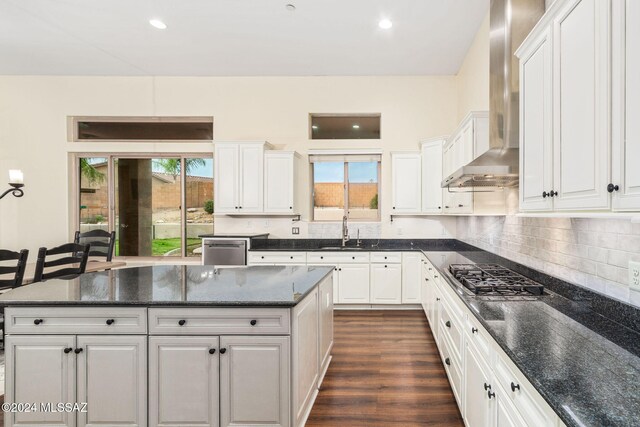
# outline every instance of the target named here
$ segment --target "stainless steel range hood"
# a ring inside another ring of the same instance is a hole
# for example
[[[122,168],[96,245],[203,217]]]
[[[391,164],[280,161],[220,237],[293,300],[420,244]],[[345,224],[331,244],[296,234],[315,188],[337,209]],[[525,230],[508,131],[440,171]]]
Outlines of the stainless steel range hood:
[[[490,13],[490,76],[489,149],[442,181],[441,186],[448,189],[471,187],[514,187],[518,185],[519,167],[519,72],[518,61],[514,53],[545,11],[545,0],[491,0]]]

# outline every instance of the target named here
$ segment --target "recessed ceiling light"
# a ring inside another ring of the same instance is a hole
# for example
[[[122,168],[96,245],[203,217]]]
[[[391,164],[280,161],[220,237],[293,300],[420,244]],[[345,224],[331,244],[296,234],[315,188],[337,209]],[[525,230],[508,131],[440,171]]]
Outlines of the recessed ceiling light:
[[[296,10],[296,6],[292,4],[287,4],[285,7],[288,11],[292,12]]]
[[[312,125],[312,129],[317,130],[318,129],[318,125]]]
[[[378,24],[380,28],[385,29],[390,29],[393,25],[392,21],[389,21],[391,20],[384,18],[386,19],[381,19]]]
[[[150,21],[149,19],[149,24],[158,29],[162,29],[163,30],[167,28],[167,25],[162,21],[158,19],[151,19]]]
[[[353,129],[358,129],[361,127],[357,124],[355,124],[351,127],[353,127]]]

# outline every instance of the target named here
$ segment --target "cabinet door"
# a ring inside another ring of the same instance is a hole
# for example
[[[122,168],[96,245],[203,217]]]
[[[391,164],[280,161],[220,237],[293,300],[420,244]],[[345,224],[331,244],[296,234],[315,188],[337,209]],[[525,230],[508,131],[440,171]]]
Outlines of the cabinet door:
[[[294,153],[281,153],[274,152],[265,154],[265,188],[264,212],[275,213],[292,213],[294,210]]]
[[[221,144],[215,146],[214,159],[214,211],[217,213],[233,213],[237,212],[238,202],[238,185],[239,169],[238,148],[237,144]]]
[[[333,285],[332,280],[325,279],[325,281],[319,286],[319,301],[320,323],[320,331],[319,335],[320,339],[321,375],[326,368],[329,361],[331,350],[333,346]]]
[[[612,131],[613,139],[612,162],[612,183],[618,186],[618,190],[613,193],[613,209],[618,210],[640,210],[640,167],[636,164],[640,156],[640,89],[640,2],[633,0],[625,0],[614,3],[613,16],[614,27],[612,76],[613,80],[612,109],[613,124]]]
[[[219,337],[169,337],[149,337],[149,346],[149,416],[150,426],[179,427],[205,426],[210,427],[219,425]]]
[[[421,157],[419,153],[392,153],[392,213],[419,213],[421,209]]]
[[[353,304],[370,303],[370,298],[369,292],[370,286],[369,264],[340,264],[338,267],[338,296],[339,303],[346,304]]]
[[[238,200],[238,213],[253,212],[263,212],[263,183],[264,149],[263,144],[246,144],[248,145],[239,144],[240,173],[239,186],[240,188]]]
[[[7,335],[5,344],[6,368],[5,396],[4,401],[8,403],[22,403],[27,402],[50,403],[54,405],[58,403],[76,403],[76,354],[72,351],[65,353],[65,349],[75,349],[75,336],[36,335],[30,336],[23,336]],[[76,413],[66,412],[5,412],[4,417],[6,426],[76,426]]]
[[[371,294],[370,301],[373,304],[400,304],[402,295],[402,281],[401,264],[371,264],[370,289]]]
[[[496,412],[495,427],[527,427],[527,425],[522,418],[514,406],[504,394],[501,388],[497,388],[495,397],[496,403]]]
[[[289,360],[290,350],[289,337],[279,336],[222,336],[220,341],[220,421],[222,426],[267,426],[290,426],[290,394]]]
[[[472,427],[484,427],[492,425],[493,417],[492,411],[494,407],[495,395],[490,397],[489,393],[497,393],[497,385],[492,385],[490,370],[478,352],[471,343],[466,343],[464,360],[465,364],[464,377],[464,413],[467,426]]]
[[[422,211],[425,213],[442,213],[442,191],[441,184],[443,172],[443,156],[442,147],[443,141],[440,140],[422,144]]]
[[[415,252],[417,253],[404,253],[402,257],[402,271],[401,275],[402,289],[402,304],[417,304],[421,303],[421,293],[422,261],[421,263],[422,254]]]
[[[474,140],[475,120],[471,119],[464,127],[461,132],[461,136],[458,142],[459,146],[457,150],[457,153],[459,157],[459,167],[466,165],[474,160],[475,154],[474,146],[475,138]]]
[[[547,195],[553,190],[553,147],[551,121],[552,91],[551,79],[552,75],[550,30],[546,30],[532,46],[520,59],[520,125],[520,209],[524,211],[536,211],[551,210],[553,206],[553,198]]]
[[[143,427],[147,425],[147,371],[146,336],[113,336],[77,336],[77,347],[82,350],[77,357],[77,394],[77,402],[87,402],[87,412],[78,412],[78,426],[122,425]]]
[[[575,210],[608,209],[610,199],[607,190],[610,174],[610,135],[609,128],[610,92],[608,87],[609,75],[609,40],[610,0],[568,0],[554,21],[554,106],[554,189],[558,194],[554,200],[554,210]]]

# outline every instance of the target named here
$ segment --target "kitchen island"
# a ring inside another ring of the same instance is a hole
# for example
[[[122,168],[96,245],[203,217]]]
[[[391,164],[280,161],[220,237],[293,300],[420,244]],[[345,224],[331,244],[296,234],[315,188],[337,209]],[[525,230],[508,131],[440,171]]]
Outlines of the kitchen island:
[[[5,401],[23,411],[5,412],[5,425],[43,425],[68,426],[103,425],[154,426],[303,425],[310,411],[329,363],[333,340],[332,267],[294,266],[219,268],[208,266],[156,266],[124,269],[87,274],[72,280],[54,280],[25,286],[0,295],[0,304],[5,305],[6,343]],[[48,410],[60,403],[74,405],[76,412]]]

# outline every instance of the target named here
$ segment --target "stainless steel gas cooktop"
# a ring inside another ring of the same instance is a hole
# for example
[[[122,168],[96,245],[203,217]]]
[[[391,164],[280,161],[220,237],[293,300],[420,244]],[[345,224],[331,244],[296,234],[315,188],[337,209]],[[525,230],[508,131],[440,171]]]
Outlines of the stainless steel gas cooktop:
[[[530,298],[520,298],[523,297],[536,297],[544,294],[544,287],[540,283],[536,282],[497,264],[450,264],[449,270],[454,277],[465,287],[475,294],[479,296],[506,298],[516,297],[520,300]]]

